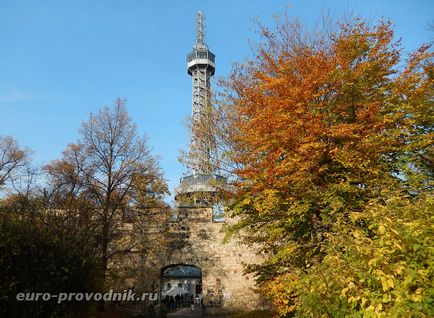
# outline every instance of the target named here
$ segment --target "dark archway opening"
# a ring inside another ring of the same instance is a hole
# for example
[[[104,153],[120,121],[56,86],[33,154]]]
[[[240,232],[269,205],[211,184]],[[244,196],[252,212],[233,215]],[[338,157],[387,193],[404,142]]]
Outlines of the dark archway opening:
[[[196,306],[200,306],[202,301],[202,270],[196,266],[184,264],[168,265],[161,269],[161,297],[163,306],[168,310],[175,310],[176,308],[189,307],[193,304]]]

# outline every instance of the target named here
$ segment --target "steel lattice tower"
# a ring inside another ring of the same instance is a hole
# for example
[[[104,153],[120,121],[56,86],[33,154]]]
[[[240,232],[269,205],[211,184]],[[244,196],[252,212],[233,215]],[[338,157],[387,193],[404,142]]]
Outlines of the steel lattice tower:
[[[211,89],[210,80],[215,72],[215,55],[210,51],[205,43],[204,17],[201,11],[197,12],[196,29],[196,42],[193,47],[193,51],[187,55],[188,74],[192,76],[192,112],[189,151],[191,156],[189,167],[192,171],[194,175],[200,175],[214,173],[211,161],[213,156],[211,147],[206,140],[200,140],[194,132],[194,130],[199,123],[206,112],[206,108],[211,106]]]
[[[201,202],[201,204],[211,204],[210,194],[215,193],[217,184],[226,184],[226,178],[217,174],[216,160],[217,156],[216,148],[214,149],[210,140],[196,133],[195,129],[203,124],[202,120],[211,106],[211,85],[210,80],[215,72],[215,55],[210,51],[205,42],[204,17],[201,11],[198,11],[196,21],[196,43],[194,44],[192,52],[187,55],[187,61],[188,73],[192,78],[192,109],[191,126],[189,146],[189,175],[182,177],[174,199],[179,199],[183,196],[193,198],[195,202]],[[197,199],[200,197],[199,193],[208,193],[208,199]]]

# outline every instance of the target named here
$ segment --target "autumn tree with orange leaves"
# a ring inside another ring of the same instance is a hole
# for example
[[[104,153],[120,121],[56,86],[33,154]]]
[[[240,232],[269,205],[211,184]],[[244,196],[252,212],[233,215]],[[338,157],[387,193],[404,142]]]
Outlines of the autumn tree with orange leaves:
[[[255,58],[243,64],[235,66],[231,76],[222,82],[225,91],[220,97],[208,122],[202,125],[216,130],[213,137],[222,151],[221,158],[233,175],[232,214],[241,220],[228,233],[243,233],[247,243],[258,246],[267,257],[263,263],[249,266],[248,270],[256,274],[260,292],[271,299],[279,316],[316,317],[371,317],[380,316],[425,317],[434,315],[434,251],[432,243],[434,237],[433,160],[434,121],[433,102],[433,71],[432,56],[428,46],[423,46],[405,61],[399,42],[395,41],[391,24],[383,21],[372,27],[358,18],[353,21],[337,24],[336,29],[308,33],[299,22],[287,20],[272,31],[262,27],[263,44],[257,48]]]

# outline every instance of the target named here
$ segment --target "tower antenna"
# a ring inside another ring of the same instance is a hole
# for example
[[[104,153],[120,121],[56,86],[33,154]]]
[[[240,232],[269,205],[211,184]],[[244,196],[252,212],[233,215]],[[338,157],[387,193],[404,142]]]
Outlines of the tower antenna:
[[[201,49],[206,48],[205,39],[205,19],[203,13],[200,11],[198,11],[196,19],[196,43],[194,47],[194,48]]]

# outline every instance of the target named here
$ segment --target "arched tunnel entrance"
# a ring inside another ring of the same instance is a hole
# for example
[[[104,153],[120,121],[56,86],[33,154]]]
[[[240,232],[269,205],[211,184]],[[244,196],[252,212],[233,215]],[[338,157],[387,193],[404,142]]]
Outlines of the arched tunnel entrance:
[[[202,295],[202,270],[198,267],[191,265],[181,264],[180,264],[166,266],[161,269],[161,297],[163,305],[168,309],[172,309],[191,306],[192,302],[197,306],[201,305]]]

